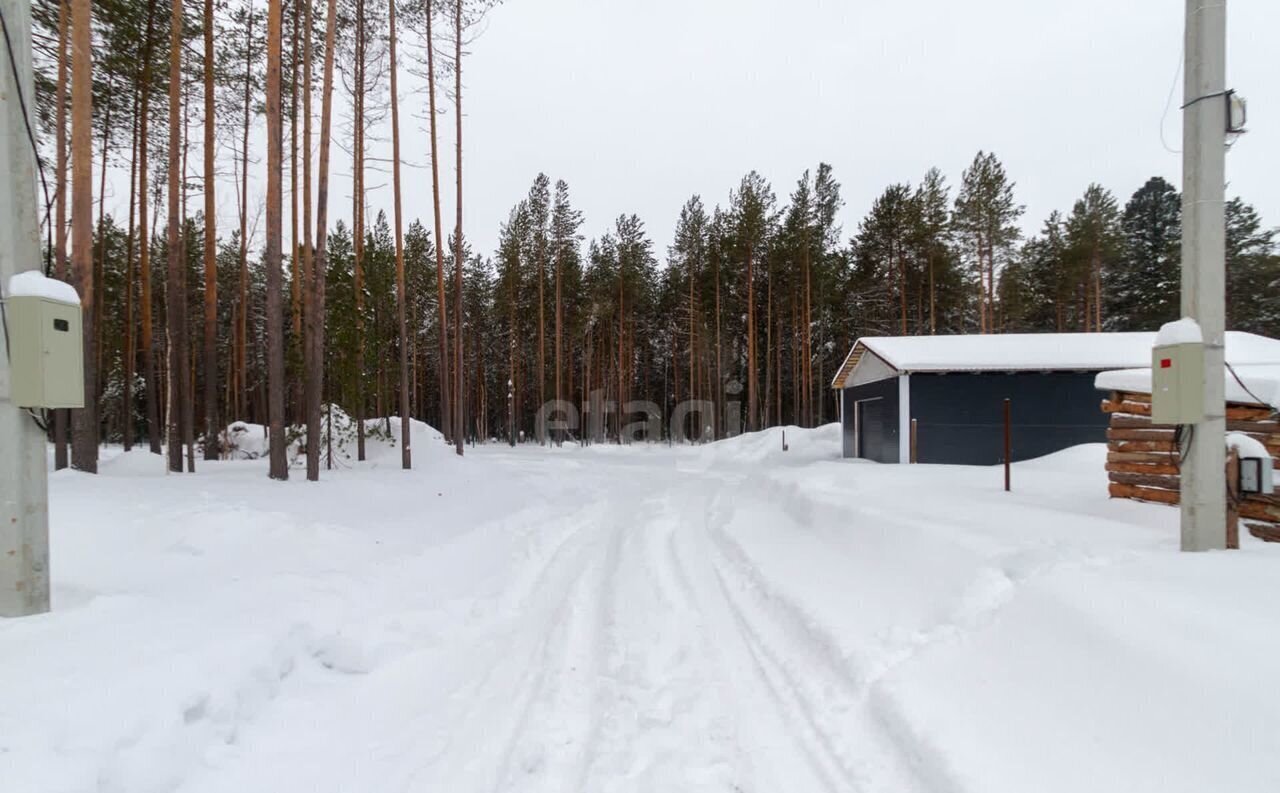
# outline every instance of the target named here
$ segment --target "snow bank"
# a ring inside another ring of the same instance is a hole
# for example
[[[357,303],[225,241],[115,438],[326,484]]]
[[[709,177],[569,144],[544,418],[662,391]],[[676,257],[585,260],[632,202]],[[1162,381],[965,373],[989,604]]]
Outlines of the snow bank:
[[[47,277],[37,270],[30,270],[18,273],[10,277],[6,297],[25,296],[39,297],[54,301],[77,305],[81,304],[79,296],[74,287],[63,281]]]
[[[809,463],[818,460],[835,460],[841,457],[841,428],[837,422],[817,428],[809,429],[794,426],[770,428],[762,431],[747,433],[696,447],[694,453],[698,460],[706,466],[762,465],[767,464],[787,465]],[[787,449],[783,449],[784,437]]]
[[[1157,335],[1154,346],[1164,346],[1193,343],[1203,343],[1203,335],[1200,327],[1194,319],[1188,316],[1178,320],[1163,324]]]
[[[229,425],[219,436],[220,447],[226,460],[252,460],[266,457],[269,451],[268,428],[260,424],[238,421]],[[328,454],[330,431],[334,456],[345,464],[357,460],[358,444],[355,420],[335,405],[332,410],[332,427],[328,410],[322,411],[321,432],[322,454]],[[401,439],[401,419],[395,416],[385,418],[367,419],[365,423],[366,449],[366,461],[376,463],[394,459],[399,465],[400,455],[398,450]],[[429,453],[443,446],[443,434],[423,422],[411,420],[411,448]],[[287,454],[291,465],[305,465],[306,437],[306,426],[289,425],[285,431],[289,440]]]
[[[162,459],[141,450],[106,461],[97,477],[64,470],[50,475],[53,613],[0,624],[0,789],[7,791],[170,793],[405,791],[830,791],[1035,793],[1271,793],[1280,788],[1280,689],[1274,683],[1280,550],[1245,537],[1241,552],[1180,554],[1177,510],[1107,497],[1104,444],[1080,447],[1014,466],[1011,494],[998,467],[852,465],[839,459],[839,428],[791,429],[752,433],[705,446],[475,447],[460,461],[426,425],[412,424],[415,469],[400,472],[397,446],[371,436],[368,464],[342,463],[319,483],[269,481],[264,460],[201,462],[197,475],[165,476]],[[1196,751],[1174,751],[1191,731]]]

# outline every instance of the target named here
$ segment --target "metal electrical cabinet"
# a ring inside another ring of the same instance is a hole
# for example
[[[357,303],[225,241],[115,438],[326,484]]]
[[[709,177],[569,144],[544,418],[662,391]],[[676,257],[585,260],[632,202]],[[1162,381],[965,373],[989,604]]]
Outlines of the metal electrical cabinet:
[[[20,408],[84,408],[84,393],[83,341],[80,306],[42,296],[21,295],[8,297],[5,304],[10,353],[11,402]]]
[[[1195,342],[1187,342],[1153,347],[1152,364],[1152,420],[1155,424],[1178,425],[1199,423],[1204,417],[1204,379],[1205,375],[1204,344]]]

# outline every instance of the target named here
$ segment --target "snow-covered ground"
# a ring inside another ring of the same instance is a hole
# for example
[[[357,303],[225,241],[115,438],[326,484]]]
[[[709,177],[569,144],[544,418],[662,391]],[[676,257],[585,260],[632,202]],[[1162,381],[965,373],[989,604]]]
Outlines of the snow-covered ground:
[[[0,624],[0,790],[21,793],[525,791],[961,791],[996,792],[1280,791],[1280,549],[1246,539],[1242,552],[1179,555],[1175,509],[1107,499],[1102,447],[1085,447],[1015,467],[1012,495],[997,469],[867,464],[838,460],[838,427],[788,431],[785,454],[776,430],[703,447],[476,448],[460,461],[422,426],[415,427],[415,471],[400,471],[398,450],[375,443],[371,462],[326,474],[322,484],[270,482],[262,460],[203,464],[197,476],[164,476],[160,460],[143,452],[115,456],[96,477],[62,471],[51,478],[55,612]]]

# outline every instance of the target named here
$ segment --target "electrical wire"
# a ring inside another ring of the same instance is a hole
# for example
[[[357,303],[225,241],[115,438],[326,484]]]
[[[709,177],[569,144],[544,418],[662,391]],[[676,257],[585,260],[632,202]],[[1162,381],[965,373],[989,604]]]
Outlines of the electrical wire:
[[[39,150],[22,86],[22,82],[7,22],[0,8],[0,32],[5,42],[9,65],[24,122],[25,130],[35,158],[45,203],[45,215],[41,225],[47,228],[47,244],[45,254],[45,266],[44,271],[47,278],[53,269],[51,260],[53,245],[52,210],[53,203],[51,198],[45,173],[44,162]]]
[[[1162,116],[1160,124],[1160,134],[1161,142],[1166,151],[1172,154],[1181,154],[1181,150],[1176,150],[1169,146],[1165,137],[1165,127],[1168,115],[1171,108],[1178,81],[1178,77],[1181,75],[1185,57],[1185,50],[1180,55],[1179,59],[1168,94],[1165,107]]]
[[[1224,361],[1227,370],[1250,398],[1257,404],[1265,406],[1271,409],[1273,416],[1277,413],[1276,408],[1266,401],[1258,397],[1244,382],[1230,363]]]

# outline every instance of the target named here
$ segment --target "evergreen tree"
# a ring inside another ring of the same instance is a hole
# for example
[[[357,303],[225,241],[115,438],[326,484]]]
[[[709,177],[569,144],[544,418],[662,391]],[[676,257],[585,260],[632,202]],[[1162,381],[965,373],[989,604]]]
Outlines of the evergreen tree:
[[[1228,328],[1271,336],[1280,335],[1280,259],[1277,253],[1276,242],[1277,230],[1265,228],[1255,208],[1236,196],[1226,204],[1226,291]]]
[[[1100,185],[1092,184],[1075,204],[1065,224],[1071,276],[1075,286],[1074,296],[1079,308],[1079,329],[1085,332],[1098,331],[1102,329],[1102,285],[1104,276],[1115,264],[1121,253],[1122,238],[1118,205],[1113,195]]]
[[[955,228],[965,243],[966,253],[974,279],[978,298],[978,332],[992,332],[996,326],[994,293],[996,274],[1009,261],[1020,234],[1017,223],[1025,208],[1015,202],[1013,194],[1014,183],[1010,181],[1003,166],[994,154],[980,151],[964,174],[956,201],[954,218]]]
[[[1104,275],[1106,316],[1104,325],[1108,330],[1125,331],[1153,330],[1179,316],[1180,302],[1181,230],[1181,199],[1176,189],[1162,177],[1153,177],[1131,197],[1125,207],[1122,220],[1123,251],[1115,265]]]

